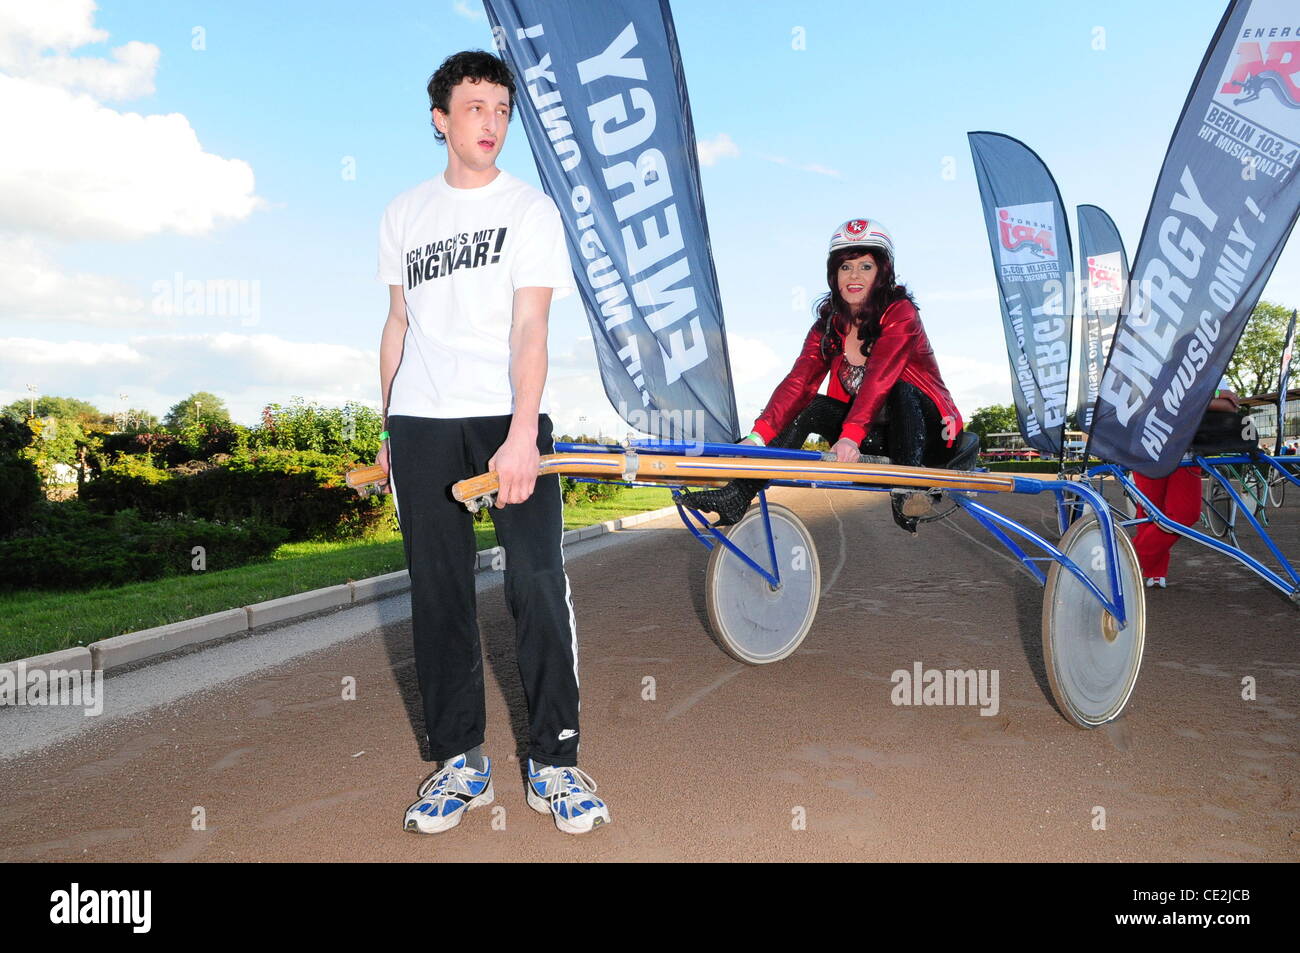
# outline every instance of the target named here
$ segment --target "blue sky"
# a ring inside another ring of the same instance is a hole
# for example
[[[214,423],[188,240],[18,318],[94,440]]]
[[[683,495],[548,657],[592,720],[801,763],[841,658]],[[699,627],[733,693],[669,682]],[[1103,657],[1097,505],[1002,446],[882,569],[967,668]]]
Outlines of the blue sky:
[[[377,222],[393,195],[442,171],[445,154],[431,136],[424,85],[441,58],[461,48],[492,48],[482,7],[468,0],[409,3],[102,2],[50,0],[0,27],[0,119],[28,145],[0,161],[0,403],[27,396],[26,384],[116,410],[126,401],[159,414],[194,389],[225,397],[236,419],[252,424],[262,404],[298,396],[328,404],[378,401],[378,347],[387,293],[374,277]],[[965,133],[981,128],[1015,135],[1039,152],[1057,177],[1066,204],[1095,203],[1110,211],[1133,252],[1168,140],[1202,54],[1225,7],[1221,0],[1144,3],[750,3],[682,0],[673,5],[698,138],[713,157],[701,173],[731,348],[742,428],[747,427],[791,362],[810,321],[809,304],[821,291],[829,232],[849,217],[878,217],[895,233],[900,276],[914,291],[945,377],[963,412],[1011,398],[991,265]],[[552,309],[550,395],[558,432],[586,426],[622,434],[599,386],[586,318],[572,297]],[[246,281],[243,307],[226,314],[158,315],[154,288],[183,280]],[[538,179],[522,125],[515,119],[499,165],[532,182]],[[1294,248],[1284,254],[1264,297],[1300,305]]]

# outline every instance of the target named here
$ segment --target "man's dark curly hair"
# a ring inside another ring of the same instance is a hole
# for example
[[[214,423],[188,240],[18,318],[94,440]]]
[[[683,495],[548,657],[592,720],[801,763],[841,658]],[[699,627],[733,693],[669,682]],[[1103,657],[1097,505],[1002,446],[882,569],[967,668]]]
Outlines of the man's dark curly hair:
[[[456,53],[448,57],[430,77],[427,87],[431,110],[436,108],[448,114],[451,91],[464,80],[476,83],[484,81],[505,87],[509,91],[510,113],[512,118],[516,90],[514,78],[508,65],[496,56],[480,49]],[[434,135],[438,141],[445,142],[445,137],[434,125]]]

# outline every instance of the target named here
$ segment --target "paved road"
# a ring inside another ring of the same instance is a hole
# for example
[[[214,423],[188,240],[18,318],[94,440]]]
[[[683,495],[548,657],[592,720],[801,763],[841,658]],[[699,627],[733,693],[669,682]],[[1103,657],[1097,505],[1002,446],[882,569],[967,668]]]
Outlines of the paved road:
[[[583,760],[611,804],[614,824],[585,838],[567,837],[525,806],[515,755],[523,715],[508,613],[492,577],[481,578],[480,616],[489,668],[487,753],[497,759],[497,803],[444,836],[422,837],[401,831],[401,815],[430,766],[421,761],[406,598],[339,612],[107,681],[109,709],[88,728],[61,712],[0,712],[0,860],[469,860],[473,859],[1260,860],[1300,860],[1300,703],[1300,612],[1220,556],[1179,544],[1170,589],[1149,594],[1147,659],[1126,717],[1092,732],[1073,728],[1052,707],[1041,663],[1039,587],[965,517],[928,527],[914,540],[895,529],[877,495],[779,489],[772,494],[804,516],[818,541],[825,590],[817,623],[799,653],[778,664],[752,668],[729,660],[709,638],[703,592],[704,551],[672,518],[575,548],[568,556],[581,642]],[[917,663],[927,668],[998,670],[1001,705],[991,718],[974,708],[892,705],[890,673]],[[1042,529],[1051,527],[1044,500],[1009,497],[998,507]],[[1291,501],[1277,533],[1291,553],[1300,553],[1300,502]],[[1240,697],[1247,675],[1259,685],[1254,701]],[[341,698],[346,677],[357,680],[357,700]],[[200,807],[207,829],[192,829]]]

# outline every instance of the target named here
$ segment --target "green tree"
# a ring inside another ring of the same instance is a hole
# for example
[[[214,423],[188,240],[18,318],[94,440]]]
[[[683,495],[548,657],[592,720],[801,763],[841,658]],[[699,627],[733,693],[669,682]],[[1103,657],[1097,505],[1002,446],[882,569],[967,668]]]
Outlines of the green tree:
[[[1242,398],[1272,392],[1277,388],[1284,334],[1293,310],[1282,305],[1261,300],[1254,308],[1228,367],[1227,375],[1234,391]]]
[[[42,496],[40,478],[34,464],[24,456],[24,449],[33,441],[33,431],[27,424],[13,419],[7,412],[0,416],[0,539],[27,525]]]
[[[35,466],[44,483],[52,485],[60,482],[55,466],[60,464],[76,468],[82,461],[81,447],[88,445],[88,437],[81,423],[73,419],[49,416],[30,419],[27,424],[34,436],[28,446],[21,451],[21,455]]]
[[[168,429],[176,431],[199,424],[208,424],[220,426],[230,425],[231,420],[230,415],[223,400],[210,392],[195,392],[172,406],[165,417],[163,423]]]
[[[252,446],[305,451],[310,450],[332,454],[352,454],[364,459],[373,459],[379,448],[379,435],[383,428],[381,416],[376,410],[350,401],[341,408],[325,407],[294,396],[288,405],[273,403],[263,407],[261,425],[249,434],[249,441]]]
[[[19,422],[28,419],[29,415],[39,418],[54,418],[73,421],[82,424],[103,424],[111,422],[111,415],[106,414],[89,402],[73,398],[45,395],[36,399],[34,403],[34,414],[30,412],[33,404],[30,400],[21,398],[4,407],[0,413]]]
[[[983,446],[989,433],[1017,432],[1019,427],[1014,404],[998,405],[997,404],[978,408],[966,423],[966,429],[978,434],[981,440]]]

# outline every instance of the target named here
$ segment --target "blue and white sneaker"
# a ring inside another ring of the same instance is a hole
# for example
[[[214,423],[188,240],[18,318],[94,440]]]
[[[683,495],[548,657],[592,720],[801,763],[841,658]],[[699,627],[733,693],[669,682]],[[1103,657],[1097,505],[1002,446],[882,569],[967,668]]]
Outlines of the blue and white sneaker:
[[[565,833],[578,834],[589,832],[594,828],[610,823],[609,811],[603,800],[595,796],[596,782],[588,775],[577,767],[542,766],[540,770],[529,758],[527,796],[528,805],[540,813],[552,815],[558,828]]]
[[[485,769],[480,772],[467,765],[464,754],[444,763],[441,769],[423,782],[418,792],[421,799],[407,809],[404,824],[405,831],[429,834],[442,832],[459,824],[464,814],[475,808],[491,804],[495,798],[491,780],[491,761],[485,757]]]

